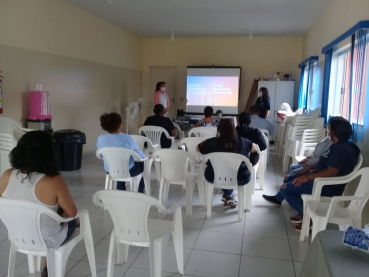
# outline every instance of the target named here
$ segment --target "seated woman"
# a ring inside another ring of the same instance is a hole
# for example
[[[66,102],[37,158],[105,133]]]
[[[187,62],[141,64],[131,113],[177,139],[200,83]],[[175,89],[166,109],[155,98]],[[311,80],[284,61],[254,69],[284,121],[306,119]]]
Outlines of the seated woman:
[[[209,106],[206,106],[204,110],[204,115],[205,117],[196,123],[195,127],[217,127],[219,123],[219,120],[212,117],[213,113],[213,108]]]
[[[298,174],[289,176],[284,181],[284,185],[282,185],[280,191],[274,196],[263,195],[263,198],[268,202],[276,206],[280,206],[282,201],[285,200],[298,212],[298,215],[290,218],[291,222],[301,224],[295,227],[297,231],[301,231],[301,225],[303,217],[303,201],[301,197],[302,194],[311,194],[315,178],[343,176],[352,172],[357,163],[360,152],[359,148],[353,143],[348,141],[352,134],[352,126],[347,120],[341,117],[335,117],[330,120],[328,127],[328,135],[333,143],[327,151],[321,155],[319,160],[316,165],[307,166],[300,170]],[[345,188],[346,184],[324,186],[320,195],[330,197],[342,195]]]
[[[260,130],[256,128],[253,128],[249,127],[251,120],[250,114],[247,112],[243,112],[239,114],[239,123],[240,125],[236,128],[238,135],[243,137],[258,145],[261,152],[267,148],[266,142]],[[257,164],[259,160],[259,154],[256,152],[250,154],[250,162],[251,162],[253,166]]]
[[[77,209],[66,184],[59,174],[58,169],[57,162],[55,157],[53,143],[50,135],[42,131],[32,131],[23,135],[18,142],[16,147],[10,152],[10,161],[12,168],[5,171],[0,180],[0,196],[6,198],[27,201],[40,204],[55,211],[62,210],[62,216],[71,218],[75,217],[77,213]],[[62,224],[58,222],[46,215],[42,215],[41,220],[41,231],[46,244],[49,248],[56,249],[71,236],[75,229],[78,223],[76,219],[70,221]],[[42,276],[47,276],[46,264],[42,272]]]
[[[122,127],[121,116],[116,113],[112,113],[108,114],[106,113],[100,116],[100,121],[102,129],[108,132],[107,134],[103,134],[98,137],[97,144],[97,148],[110,147],[119,147],[134,150],[141,158],[145,158],[144,153],[140,150],[132,137],[127,134],[121,133]],[[143,172],[144,168],[143,162],[135,162],[133,157],[131,156],[129,161],[130,175],[133,177],[138,175]],[[119,181],[117,183],[117,190],[126,190],[125,182]],[[138,191],[143,193],[145,187],[143,178],[141,178]],[[107,173],[109,172],[109,167],[104,159],[104,168]]]
[[[256,150],[256,145],[249,140],[237,135],[237,133],[232,120],[228,119],[223,119],[219,122],[218,129],[219,136],[212,138],[208,139],[197,146],[196,150],[202,154],[207,154],[215,152],[224,152],[237,153],[245,156],[249,159],[250,153],[254,153]],[[245,163],[241,163],[237,176],[238,185],[244,185],[250,181],[251,175]],[[223,189],[222,201],[232,208],[236,206],[237,202],[232,195],[233,191],[228,189]],[[204,175],[206,180],[210,183],[214,183],[214,171],[212,166],[210,162],[208,162]]]

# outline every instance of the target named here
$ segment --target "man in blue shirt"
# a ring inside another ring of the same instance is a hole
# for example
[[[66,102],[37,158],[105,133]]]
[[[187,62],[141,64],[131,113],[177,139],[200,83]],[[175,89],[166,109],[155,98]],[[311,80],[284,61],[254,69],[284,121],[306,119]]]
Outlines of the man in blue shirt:
[[[321,155],[319,161],[316,165],[308,166],[298,172],[301,174],[288,176],[278,193],[274,196],[263,195],[263,198],[268,202],[276,206],[280,206],[282,201],[285,200],[298,212],[298,215],[290,218],[291,222],[301,224],[303,217],[303,201],[301,197],[302,194],[311,194],[315,178],[343,176],[352,172],[357,163],[360,152],[359,148],[353,143],[348,141],[352,134],[352,126],[347,120],[341,117],[335,117],[330,120],[328,127],[328,135],[331,139],[333,144],[326,152]],[[345,188],[346,184],[332,185],[323,187],[321,195],[329,197],[338,196],[342,195]],[[301,229],[301,225],[295,227],[299,232]]]
[[[129,135],[121,132],[122,128],[121,118],[119,114],[115,113],[106,114],[106,113],[100,116],[101,128],[109,133],[103,134],[98,137],[97,144],[97,148],[110,147],[118,147],[130,149],[136,152],[141,158],[145,158],[145,154],[139,149],[133,138]],[[133,157],[131,155],[129,162],[130,175],[134,177],[142,173],[144,168],[143,162],[135,162]],[[126,190],[125,182],[117,181],[117,190]],[[143,178],[141,178],[138,191],[142,193],[145,187]],[[108,164],[102,156],[104,163],[104,168],[107,173],[109,172]]]
[[[269,134],[269,135],[273,135],[274,130],[272,125],[269,120],[259,117],[259,107],[255,106],[253,106],[250,108],[250,112],[251,122],[249,125],[249,127],[253,128],[262,129],[268,130]]]

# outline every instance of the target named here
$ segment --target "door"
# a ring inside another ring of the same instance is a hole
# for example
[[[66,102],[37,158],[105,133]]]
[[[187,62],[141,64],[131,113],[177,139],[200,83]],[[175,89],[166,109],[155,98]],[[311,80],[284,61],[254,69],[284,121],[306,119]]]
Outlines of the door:
[[[151,97],[150,102],[150,113],[153,114],[152,112],[154,105],[154,96],[155,88],[157,83],[162,81],[166,83],[166,91],[168,94],[170,100],[169,119],[176,115],[177,109],[176,97],[177,91],[177,67],[150,67],[150,92]]]

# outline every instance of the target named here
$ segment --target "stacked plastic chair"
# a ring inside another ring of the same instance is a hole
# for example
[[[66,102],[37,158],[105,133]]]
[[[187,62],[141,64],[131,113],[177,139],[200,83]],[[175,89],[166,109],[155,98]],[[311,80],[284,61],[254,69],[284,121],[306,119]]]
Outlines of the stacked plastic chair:
[[[299,152],[302,143],[310,143],[308,142],[316,143],[323,139],[325,136],[326,131],[323,127],[324,123],[324,118],[317,118],[312,122],[311,122],[309,126],[305,127],[305,125],[297,125],[289,129],[291,130],[289,137],[285,141],[285,149],[283,161],[283,173],[288,171],[290,156],[294,162],[295,158]]]

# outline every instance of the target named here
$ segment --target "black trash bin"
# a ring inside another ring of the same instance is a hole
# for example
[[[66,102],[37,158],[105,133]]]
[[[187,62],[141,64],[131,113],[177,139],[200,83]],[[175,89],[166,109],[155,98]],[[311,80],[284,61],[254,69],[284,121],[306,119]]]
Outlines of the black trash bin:
[[[81,168],[83,144],[86,144],[86,138],[84,133],[78,130],[70,129],[61,130],[55,131],[52,135],[56,151],[56,153],[60,168],[61,171],[70,171],[77,170]]]

